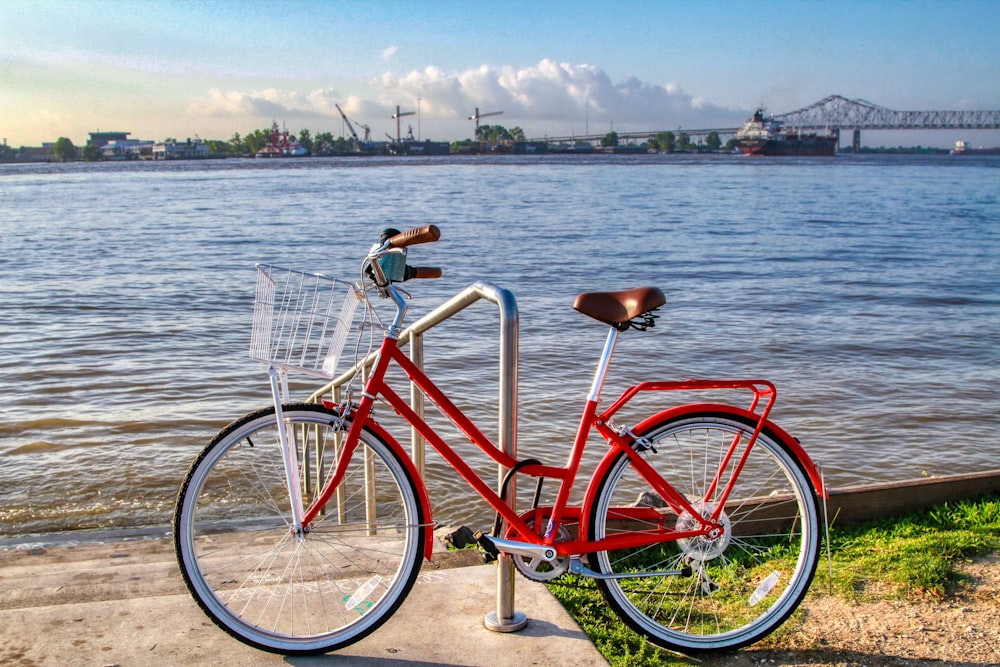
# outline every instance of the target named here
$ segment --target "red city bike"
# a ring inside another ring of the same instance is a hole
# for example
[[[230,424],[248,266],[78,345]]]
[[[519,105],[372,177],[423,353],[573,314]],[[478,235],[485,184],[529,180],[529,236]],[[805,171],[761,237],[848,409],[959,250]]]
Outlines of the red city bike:
[[[518,459],[496,446],[402,350],[401,328],[410,295],[399,286],[404,279],[438,277],[442,271],[406,265],[407,247],[439,240],[439,228],[428,226],[399,233],[390,229],[365,257],[358,283],[259,264],[251,356],[268,363],[275,405],[244,416],[223,429],[195,460],[179,491],[174,518],[175,549],[186,584],[205,613],[227,633],[256,648],[283,654],[316,654],[342,648],[372,633],[399,608],[418,576],[423,559],[432,557],[432,502],[417,466],[374,409],[386,407],[410,425],[498,515],[491,533],[477,536],[486,555],[510,555],[517,570],[530,579],[547,582],[566,573],[593,578],[607,602],[627,625],[659,646],[690,654],[730,650],[750,644],[777,628],[804,598],[818,564],[822,529],[819,500],[826,495],[820,471],[796,440],[768,418],[777,392],[766,380],[643,381],[605,405],[600,397],[618,337],[651,328],[666,297],[655,287],[579,294],[574,309],[608,326],[608,332],[565,466]],[[493,490],[443,435],[390,384],[390,368],[398,369],[459,433],[507,471],[506,479],[534,477],[537,489],[530,508],[518,510],[509,493]],[[287,374],[290,369],[332,379],[346,342],[368,331],[375,344],[359,395],[311,403],[289,403]],[[663,407],[633,424],[615,419],[636,396],[666,397],[665,392],[734,390],[748,397],[747,407],[705,402]],[[584,454],[594,432],[606,447],[577,504],[569,503]],[[368,299],[372,294],[388,300],[396,310],[384,326]],[[547,479],[558,485],[552,504],[541,504],[541,485]]]

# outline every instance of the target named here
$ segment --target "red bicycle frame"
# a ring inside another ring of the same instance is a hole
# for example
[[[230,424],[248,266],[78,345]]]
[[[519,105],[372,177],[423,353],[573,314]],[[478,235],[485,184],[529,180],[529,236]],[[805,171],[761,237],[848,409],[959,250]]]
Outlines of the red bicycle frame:
[[[430,444],[507,523],[507,534],[526,542],[554,547],[560,556],[651,545],[660,542],[711,534],[718,529],[718,521],[729,493],[760,432],[765,428],[789,446],[805,465],[816,489],[822,489],[819,471],[795,440],[767,419],[777,393],[772,383],[762,380],[692,380],[677,382],[644,382],[626,389],[607,409],[598,414],[594,391],[588,399],[565,468],[532,463],[521,465],[517,473],[560,481],[554,505],[517,514],[424,419],[384,380],[390,363],[395,362],[413,382],[478,448],[504,468],[511,469],[519,462],[498,448],[403,352],[394,337],[385,337],[358,406],[351,411],[351,424],[333,474],[320,494],[304,514],[303,524],[306,528],[322,510],[341,481],[360,440],[362,429],[373,426],[369,419],[377,397],[381,397]],[[754,397],[746,410],[727,405],[692,404],[658,413],[636,426],[636,431],[663,418],[707,410],[725,412],[756,420],[756,428],[748,440],[737,435],[729,447],[704,499],[713,496],[729,463],[736,458],[735,471],[720,494],[712,514],[704,518],[692,503],[665,481],[634,448],[636,437],[630,429],[616,425],[611,418],[641,391],[698,391],[715,389],[749,389]],[[665,524],[662,513],[650,507],[620,508],[622,515],[649,522],[657,528],[627,532],[595,541],[585,539],[587,520],[598,482],[619,451],[625,452],[637,472],[674,512],[693,518],[696,525],[686,532]],[[591,430],[596,430],[611,447],[591,477],[581,507],[567,506]],[[555,543],[558,526],[567,522],[580,522],[579,538]],[[380,428],[375,429],[405,462],[409,459],[401,444]],[[417,480],[428,523],[425,530],[432,534],[431,508],[422,480]],[[541,535],[528,524],[530,518],[536,527],[549,522]],[[612,331],[606,350],[613,347],[616,332]],[[432,540],[428,539],[425,557],[429,558]],[[754,412],[763,403],[759,414]]]

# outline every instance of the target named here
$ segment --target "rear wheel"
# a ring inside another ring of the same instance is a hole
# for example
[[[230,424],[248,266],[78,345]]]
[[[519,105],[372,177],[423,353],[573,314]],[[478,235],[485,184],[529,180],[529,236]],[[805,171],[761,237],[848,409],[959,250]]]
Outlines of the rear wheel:
[[[696,537],[667,542],[648,547],[596,553],[589,556],[592,569],[621,578],[596,580],[604,597],[626,624],[662,647],[686,653],[698,653],[731,650],[757,641],[778,627],[794,611],[806,593],[819,559],[820,529],[816,496],[802,463],[766,428],[759,436],[733,486],[720,518],[723,529],[716,538]],[[646,431],[635,446],[643,458],[704,517],[716,510],[718,497],[735,473],[736,460],[728,462],[712,495],[706,495],[730,445],[738,441],[737,460],[754,432],[754,423],[729,414],[706,413],[671,419]],[[597,540],[625,531],[663,529],[690,530],[698,524],[690,514],[672,511],[634,469],[627,454],[621,453],[600,483],[589,519],[590,539]],[[672,576],[669,571],[691,572]],[[656,508],[637,512],[635,508]]]
[[[290,525],[291,514],[274,408],[253,412],[222,430],[205,449],[190,470],[179,492],[174,517],[175,550],[186,584],[205,613],[225,631],[245,643],[264,650],[284,654],[319,654],[354,643],[377,628],[397,609],[412,586],[419,571],[424,545],[424,521],[414,482],[392,449],[375,435],[365,430],[345,477],[325,511],[304,535],[294,535]],[[284,416],[293,428],[300,461],[322,462],[330,472],[344,425],[336,412],[317,405],[297,404],[283,407]],[[307,505],[316,488],[302,488]]]

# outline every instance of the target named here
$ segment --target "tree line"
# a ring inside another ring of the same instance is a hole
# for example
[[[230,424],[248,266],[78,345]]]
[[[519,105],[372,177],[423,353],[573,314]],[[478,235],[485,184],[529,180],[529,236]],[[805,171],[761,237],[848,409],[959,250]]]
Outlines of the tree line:
[[[267,128],[256,129],[242,135],[237,131],[228,141],[218,140],[205,140],[209,155],[217,156],[253,156],[266,147],[271,145],[275,129],[273,125]],[[288,137],[311,154],[319,156],[330,156],[346,153],[360,148],[354,139],[341,136],[334,136],[332,132],[318,132],[314,134],[307,128],[302,128],[297,135],[288,132]],[[53,146],[52,153],[58,161],[71,161],[81,158],[86,161],[100,161],[104,158],[100,146],[89,144],[79,150],[68,137],[60,137]],[[477,141],[496,143],[507,141],[525,141],[525,132],[519,127],[508,129],[500,125],[483,125],[478,128]],[[14,161],[18,151],[4,144],[0,148],[0,161]],[[452,146],[463,146],[473,143],[470,138],[463,141],[453,142]],[[166,138],[165,143],[175,142],[175,138]]]
[[[271,127],[253,130],[241,136],[237,131],[228,141],[218,140],[204,140],[211,156],[252,156],[271,144],[275,126]],[[314,134],[304,127],[296,135],[289,132],[288,136],[312,155],[329,156],[347,153],[361,148],[353,138],[335,137],[332,132],[318,132]],[[648,139],[644,144],[647,149],[668,152],[705,150],[718,151],[724,146],[717,131],[710,132],[703,142],[694,142],[688,133],[663,131]],[[525,134],[521,127],[507,128],[501,125],[484,125],[477,128],[475,140],[467,139],[451,143],[453,150],[468,147],[476,142],[497,143],[526,141]],[[81,158],[86,161],[99,161],[104,158],[100,146],[89,144],[78,150],[71,140],[61,136],[54,144],[52,151],[54,158],[61,161],[71,161]],[[16,159],[17,151],[3,143],[0,147],[0,161],[12,161]],[[601,138],[602,147],[619,146],[619,135],[613,131]],[[736,141],[732,138],[724,148],[731,151]],[[169,138],[164,141],[168,143],[176,140]]]
[[[688,133],[682,132],[663,131],[648,139],[645,143],[646,148],[663,152],[688,152],[701,150],[718,151],[724,146],[718,132],[712,131],[707,134],[704,142],[694,142]],[[619,135],[613,131],[603,137],[601,141],[602,147],[611,147],[619,145]],[[730,139],[725,146],[726,150],[732,150],[736,143],[736,139]]]

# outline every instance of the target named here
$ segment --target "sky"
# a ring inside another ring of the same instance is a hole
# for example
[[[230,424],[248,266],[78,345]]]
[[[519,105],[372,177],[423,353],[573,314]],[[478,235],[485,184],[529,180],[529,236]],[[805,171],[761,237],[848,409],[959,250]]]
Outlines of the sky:
[[[473,113],[503,112],[480,122],[522,128],[528,138],[633,131],[737,127],[761,104],[774,114],[795,111],[834,93],[897,110],[1000,110],[1000,0],[676,1],[551,0],[484,2],[362,0],[271,0],[0,0],[0,136],[13,146],[39,145],[65,135],[80,146],[93,131],[125,131],[140,139],[188,138],[225,139],[278,123],[297,134],[301,129],[347,135],[335,103],[356,126],[368,125],[377,141],[396,134],[395,110],[418,112],[400,121],[418,138],[450,141],[474,136]],[[903,138],[903,132],[878,132],[879,145],[952,145],[957,138],[1000,146],[1000,132],[934,132]]]

